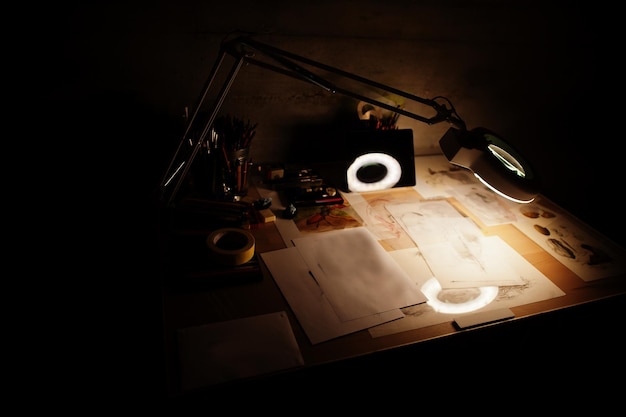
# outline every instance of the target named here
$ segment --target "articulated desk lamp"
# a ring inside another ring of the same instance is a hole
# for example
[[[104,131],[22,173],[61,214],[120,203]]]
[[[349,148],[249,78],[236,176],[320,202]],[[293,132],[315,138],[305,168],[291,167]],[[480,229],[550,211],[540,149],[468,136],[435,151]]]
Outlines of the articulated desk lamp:
[[[190,118],[184,135],[161,183],[161,195],[168,205],[173,201],[191,165],[207,135],[208,135],[233,82],[244,63],[253,64],[316,85],[330,93],[338,93],[372,105],[431,125],[445,121],[453,125],[438,142],[450,163],[470,170],[484,184],[499,195],[519,203],[531,203],[538,193],[533,171],[527,162],[509,145],[497,135],[485,128],[467,129],[464,121],[459,117],[451,104],[450,108],[432,99],[425,99],[335,68],[265,44],[247,37],[239,37],[223,43],[219,54],[196,108]],[[436,113],[433,117],[424,117],[377,99],[370,98],[332,83],[302,65],[325,71],[382,91],[432,107]],[[183,147],[190,142],[188,138],[203,102],[207,97],[227,53],[236,59],[220,91],[197,140],[193,146],[189,157],[180,157]],[[361,162],[361,167],[371,164],[387,163],[376,159],[382,155],[375,155],[372,160]],[[396,184],[378,181],[387,188],[391,188]]]

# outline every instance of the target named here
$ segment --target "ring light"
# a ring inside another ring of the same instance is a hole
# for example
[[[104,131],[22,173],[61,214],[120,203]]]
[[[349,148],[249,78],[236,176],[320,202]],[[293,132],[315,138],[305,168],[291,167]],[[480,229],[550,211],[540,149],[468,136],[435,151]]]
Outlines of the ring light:
[[[400,163],[390,155],[382,153],[369,153],[357,157],[347,169],[347,185],[349,190],[353,192],[358,192],[377,191],[392,188],[397,184],[401,177],[402,171]],[[379,173],[372,177],[372,175],[367,175],[367,172],[374,172],[378,173],[382,172],[382,178],[378,179]]]
[[[425,282],[420,289],[428,299],[427,304],[433,308],[436,312],[448,314],[456,314],[465,313],[477,310],[492,302],[498,294],[498,286],[492,286],[476,287],[479,291],[479,295],[473,299],[460,303],[453,303],[441,301],[439,298],[442,288],[438,280],[433,277]]]

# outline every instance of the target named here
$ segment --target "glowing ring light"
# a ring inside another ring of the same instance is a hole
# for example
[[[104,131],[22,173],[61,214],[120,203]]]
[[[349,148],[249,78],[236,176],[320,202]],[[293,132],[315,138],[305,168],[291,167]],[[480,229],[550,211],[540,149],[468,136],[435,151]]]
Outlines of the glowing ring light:
[[[357,157],[347,170],[347,184],[350,191],[355,192],[377,191],[391,188],[397,184],[400,179],[402,172],[400,163],[390,155],[382,153],[369,153]],[[375,164],[385,166],[387,173],[385,177],[378,181],[369,183],[362,181],[356,176],[360,169]]]
[[[436,312],[448,314],[456,314],[465,313],[477,310],[492,302],[498,294],[498,286],[492,286],[476,287],[480,292],[479,296],[471,300],[461,303],[449,303],[439,300],[438,295],[442,289],[438,280],[433,277],[427,281],[422,285],[421,290],[428,300],[427,304],[431,306]]]

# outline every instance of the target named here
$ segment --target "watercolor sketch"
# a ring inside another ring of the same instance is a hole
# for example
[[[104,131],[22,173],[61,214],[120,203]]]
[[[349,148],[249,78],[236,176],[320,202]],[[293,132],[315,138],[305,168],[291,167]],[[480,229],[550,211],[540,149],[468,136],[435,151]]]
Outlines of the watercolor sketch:
[[[362,222],[359,216],[345,199],[343,204],[333,204],[304,207],[299,207],[295,218],[293,219],[298,229],[302,233],[315,233],[361,226]]]

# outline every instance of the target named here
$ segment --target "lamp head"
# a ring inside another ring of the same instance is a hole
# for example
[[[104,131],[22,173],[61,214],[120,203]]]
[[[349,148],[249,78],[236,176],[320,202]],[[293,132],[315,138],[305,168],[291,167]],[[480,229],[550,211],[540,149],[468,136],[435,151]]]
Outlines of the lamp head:
[[[484,128],[477,128],[470,130],[458,129],[451,127],[440,140],[439,144],[444,154],[450,163],[470,170],[485,185],[498,194],[512,201],[519,203],[529,203],[533,201],[538,193],[538,184],[533,170],[530,165],[515,149],[496,134]]]

